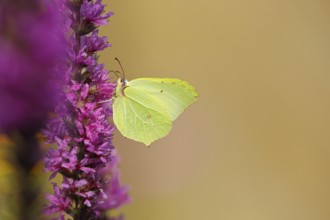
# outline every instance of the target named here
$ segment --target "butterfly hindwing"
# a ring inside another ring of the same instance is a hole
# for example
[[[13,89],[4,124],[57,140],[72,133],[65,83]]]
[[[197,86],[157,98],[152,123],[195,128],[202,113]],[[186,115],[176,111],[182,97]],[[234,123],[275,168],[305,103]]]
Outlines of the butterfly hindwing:
[[[169,117],[158,112],[140,102],[138,102],[128,97],[122,96],[115,98],[113,106],[113,114],[114,122],[121,133],[126,137],[143,143],[149,145],[154,141],[158,139],[167,135],[172,127],[172,123]]]

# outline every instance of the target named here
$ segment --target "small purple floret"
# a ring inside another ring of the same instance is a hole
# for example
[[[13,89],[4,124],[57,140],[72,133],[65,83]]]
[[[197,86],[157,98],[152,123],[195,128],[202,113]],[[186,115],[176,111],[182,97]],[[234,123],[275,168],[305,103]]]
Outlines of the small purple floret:
[[[105,5],[102,5],[102,0],[95,0],[87,1],[89,0],[84,0],[82,5],[81,8],[81,15],[84,19],[85,21],[90,22],[98,26],[105,25],[109,22],[107,20],[113,13],[111,12],[103,14]]]

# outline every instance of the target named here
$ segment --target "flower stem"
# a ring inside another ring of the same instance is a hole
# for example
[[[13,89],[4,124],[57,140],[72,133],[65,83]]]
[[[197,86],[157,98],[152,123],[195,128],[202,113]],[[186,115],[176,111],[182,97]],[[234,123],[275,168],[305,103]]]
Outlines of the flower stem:
[[[14,157],[14,164],[18,172],[17,175],[17,182],[19,189],[19,207],[18,220],[34,220],[38,219],[36,214],[41,210],[36,210],[37,200],[38,196],[40,193],[40,188],[36,184],[35,178],[33,178],[32,170],[41,159],[41,153],[37,139],[35,138],[35,134],[27,132],[17,132],[13,134],[12,133],[11,138],[15,145],[13,149]]]

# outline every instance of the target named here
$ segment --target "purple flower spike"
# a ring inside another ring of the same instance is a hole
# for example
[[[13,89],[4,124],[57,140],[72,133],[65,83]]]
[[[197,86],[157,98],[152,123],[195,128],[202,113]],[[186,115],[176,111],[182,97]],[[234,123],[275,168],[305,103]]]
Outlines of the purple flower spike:
[[[60,70],[65,64],[67,42],[64,35],[65,26],[62,20],[65,16],[42,0],[27,1],[23,0],[0,0],[0,132],[5,133],[14,145],[11,149],[9,158],[15,172],[15,180],[16,186],[14,191],[15,195],[5,199],[10,204],[15,202],[15,211],[10,214],[13,219],[35,220],[40,219],[37,214],[39,210],[37,206],[40,190],[37,186],[33,170],[41,159],[42,155],[36,133],[45,126],[49,112],[53,110],[56,105],[61,105],[60,95],[65,78],[65,74]],[[64,209],[68,201],[60,196],[60,191],[54,185],[55,195],[48,198],[60,209]],[[55,4],[61,8],[60,0]],[[2,214],[1,219],[7,218]]]
[[[102,220],[109,219],[105,213],[109,210],[116,209],[130,201],[127,187],[121,185],[119,178],[119,172],[117,168],[118,160],[112,141],[115,127],[107,119],[112,116],[112,109],[110,104],[103,104],[99,102],[111,99],[116,85],[110,82],[108,71],[104,69],[104,65],[98,63],[96,53],[110,46],[106,37],[100,37],[96,26],[107,24],[106,20],[112,13],[103,14],[104,8],[100,0],[81,1],[74,0],[66,10],[68,16],[72,19],[69,33],[74,33],[69,37],[71,47],[67,50],[68,64],[62,68],[66,75],[66,81],[63,95],[61,97],[64,101],[64,105],[57,105],[55,117],[51,118],[43,134],[48,138],[47,142],[56,144],[58,148],[49,150],[45,160],[45,170],[51,172],[50,180],[57,175],[63,175],[63,181],[60,186],[54,185],[54,195],[48,195],[49,203],[46,209],[46,213],[58,214],[57,219],[63,219],[64,214],[70,216],[75,220]],[[109,218],[120,220],[123,216],[116,218]]]
[[[41,127],[47,116],[48,112],[54,108],[60,100],[58,94],[65,75],[58,71],[57,67],[63,65],[64,50],[65,43],[63,38],[59,38],[64,35],[62,27],[58,25],[60,18],[58,13],[50,9],[44,12],[34,9],[15,7],[15,0],[11,3],[0,3],[0,12],[1,16],[0,31],[0,106],[0,132],[10,132],[13,130],[37,130]],[[38,1],[35,1],[35,5],[42,4]]]

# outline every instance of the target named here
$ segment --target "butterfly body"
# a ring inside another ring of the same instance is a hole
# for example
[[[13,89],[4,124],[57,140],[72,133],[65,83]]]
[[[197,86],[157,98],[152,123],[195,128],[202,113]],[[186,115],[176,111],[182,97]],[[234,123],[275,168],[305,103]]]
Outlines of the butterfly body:
[[[197,93],[192,85],[186,82],[185,81],[173,78],[140,78],[130,81],[123,79],[118,80],[115,92],[115,96],[113,106],[113,118],[116,126],[123,136],[143,143],[149,145],[154,141],[167,135],[170,131],[172,127],[172,123],[183,111],[183,110],[196,101]]]

